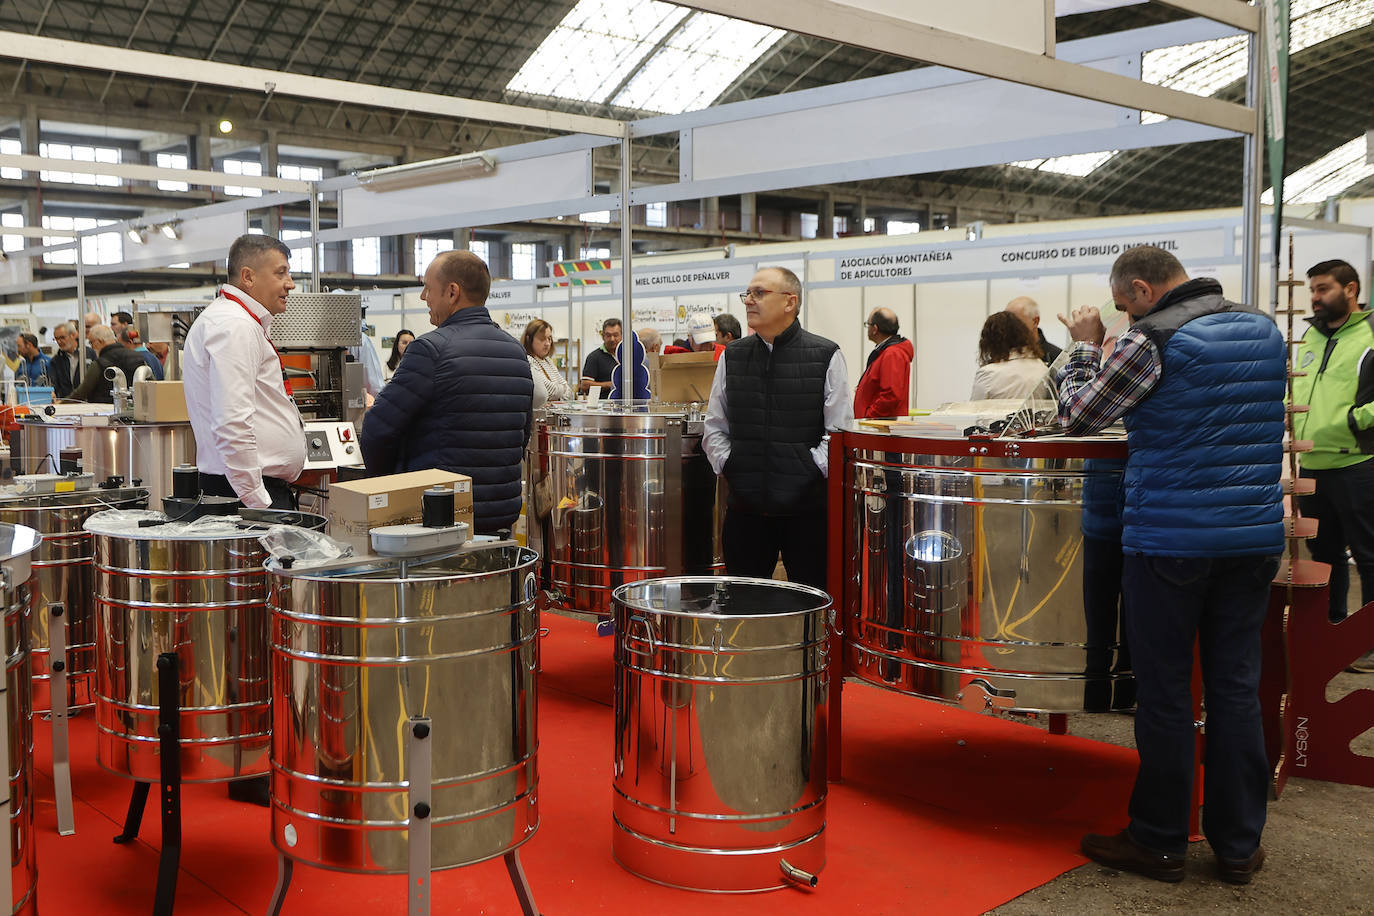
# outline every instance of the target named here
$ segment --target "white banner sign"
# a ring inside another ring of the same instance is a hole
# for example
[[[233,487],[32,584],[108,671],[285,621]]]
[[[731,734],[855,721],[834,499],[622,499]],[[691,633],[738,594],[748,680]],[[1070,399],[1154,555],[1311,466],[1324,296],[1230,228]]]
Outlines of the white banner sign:
[[[632,275],[635,295],[671,296],[689,292],[716,291],[743,292],[758,267],[754,261],[717,261],[701,264],[684,264],[644,270],[633,268]]]
[[[1142,245],[1155,245],[1172,253],[1183,262],[1219,262],[1227,258],[1223,228],[1169,232],[1122,233],[1104,237],[998,245],[981,243],[956,243],[853,253],[833,257],[833,282],[863,285],[878,282],[910,282],[947,276],[1001,274],[1034,275],[1040,272],[1064,273],[1087,272],[1110,266],[1124,250]],[[826,271],[815,271],[823,277]]]
[[[496,282],[491,285],[486,304],[489,309],[506,309],[529,306],[536,303],[536,284],[527,282],[511,283]]]

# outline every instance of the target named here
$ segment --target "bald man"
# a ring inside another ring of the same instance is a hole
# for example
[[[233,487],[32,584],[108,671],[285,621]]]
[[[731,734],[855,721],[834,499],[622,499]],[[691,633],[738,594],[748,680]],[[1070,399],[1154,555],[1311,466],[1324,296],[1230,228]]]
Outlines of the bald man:
[[[1038,304],[1030,297],[1021,296],[1013,299],[1006,305],[1005,310],[1019,318],[1036,333],[1041,346],[1043,363],[1050,366],[1063,350],[1048,341],[1040,328],[1040,318]]]
[[[886,307],[873,310],[866,323],[867,338],[876,345],[869,357],[855,393],[854,410],[855,418],[882,418],[905,417],[909,412],[909,378],[914,352],[911,342],[898,334],[899,324],[894,312]]]
[[[86,337],[88,344],[92,342],[92,333],[97,326],[101,326],[103,322],[101,317],[97,312],[89,311],[84,316],[85,329]]]
[[[477,534],[493,534],[512,527],[521,510],[522,461],[531,426],[535,391],[529,362],[522,344],[495,323],[485,305],[492,280],[487,266],[480,258],[465,249],[439,253],[424,272],[422,296],[436,329],[411,341],[394,375],[365,416],[360,443],[368,471],[381,475],[436,468],[470,476],[473,482],[475,529]]]

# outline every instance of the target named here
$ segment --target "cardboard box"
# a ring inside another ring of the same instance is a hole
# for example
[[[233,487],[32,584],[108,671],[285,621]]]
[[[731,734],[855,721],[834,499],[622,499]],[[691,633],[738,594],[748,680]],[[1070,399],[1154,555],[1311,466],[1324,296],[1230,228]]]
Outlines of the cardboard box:
[[[706,403],[709,399],[711,387],[716,370],[716,364],[712,350],[682,354],[669,354],[661,357],[659,371],[659,385],[656,396],[659,401],[669,403]]]
[[[147,380],[134,384],[133,418],[139,422],[189,422],[186,404],[183,381],[159,381]]]
[[[466,522],[470,527],[474,525],[472,484],[471,477],[434,469],[329,484],[327,515],[329,524],[327,533],[336,540],[352,545],[357,553],[371,553],[369,532],[372,528],[390,525],[417,524],[421,521],[422,492],[427,488],[438,485],[455,488],[455,522]]]

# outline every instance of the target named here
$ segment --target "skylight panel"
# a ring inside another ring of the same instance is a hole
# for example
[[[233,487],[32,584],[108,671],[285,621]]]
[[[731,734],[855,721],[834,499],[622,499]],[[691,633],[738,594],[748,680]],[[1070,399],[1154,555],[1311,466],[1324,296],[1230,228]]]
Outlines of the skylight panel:
[[[1247,36],[1234,36],[1145,51],[1142,57],[1142,81],[1202,96],[1212,96],[1224,88],[1244,79],[1248,70]],[[1354,29],[1366,27],[1374,17],[1374,0],[1293,0],[1290,13],[1290,55]],[[1081,177],[1085,177],[1114,156],[1114,152],[1013,162],[1017,166]],[[1141,124],[1159,123],[1167,119],[1165,115],[1142,110]]]
[[[615,105],[649,111],[678,113],[707,107],[718,97],[750,66],[785,34],[780,30],[706,13],[699,13],[690,17],[642,66],[620,93],[610,100]]]
[[[1247,42],[1244,35],[1146,51],[1142,57],[1142,78],[1145,82],[1209,97],[1224,88],[1245,78],[1248,68]],[[1290,55],[1352,30],[1367,26],[1374,17],[1374,0],[1293,0],[1290,16]],[[1151,112],[1143,112],[1142,123],[1154,123],[1165,120],[1165,116]]]
[[[580,0],[577,4],[525,62],[506,88],[511,91],[579,100],[602,101],[624,83],[649,51],[690,14],[689,10],[655,0]]]
[[[1016,161],[1009,164],[1018,167],[1066,175],[1074,177],[1085,177],[1118,153],[1118,151],[1103,151],[1098,152],[1068,155],[1043,159]]]
[[[1290,204],[1319,203],[1374,175],[1374,165],[1367,162],[1367,144],[1365,136],[1359,136],[1331,151],[1314,162],[1301,168],[1284,179],[1284,202]],[[1262,203],[1272,205],[1274,197],[1273,188],[1268,188],[1262,195]]]

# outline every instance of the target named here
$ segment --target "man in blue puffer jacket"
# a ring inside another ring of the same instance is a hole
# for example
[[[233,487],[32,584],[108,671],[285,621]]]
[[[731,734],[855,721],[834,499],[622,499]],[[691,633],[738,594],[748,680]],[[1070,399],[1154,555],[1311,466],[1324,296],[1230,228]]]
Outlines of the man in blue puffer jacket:
[[[1068,324],[1074,344],[1060,377],[1060,417],[1071,434],[1088,434],[1124,417],[1128,438],[1121,531],[1126,632],[1137,682],[1136,743],[1140,764],[1129,806],[1130,825],[1118,835],[1085,835],[1083,854],[1102,864],[1174,883],[1184,878],[1195,741],[1190,685],[1195,641],[1200,649],[1207,721],[1203,827],[1223,881],[1245,885],[1265,860],[1260,840],[1266,817],[1269,775],[1258,691],[1261,663],[1261,633],[1271,584],[1284,544],[1281,474],[1287,346],[1272,319],[1256,310],[1226,301],[1216,280],[1190,279],[1172,253],[1142,245],[1118,257],[1110,276],[1113,299],[1133,320],[1104,366],[1099,366],[1104,329],[1096,308],[1077,308]]]
[[[473,480],[475,533],[488,534],[512,527],[520,512],[523,453],[531,429],[533,389],[529,363],[522,345],[493,321],[485,305],[492,279],[484,261],[466,250],[443,252],[426,269],[422,295],[436,329],[411,342],[390,383],[384,387],[366,416],[360,439],[363,457],[370,473],[381,475],[436,468],[470,476]]]

